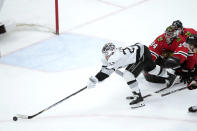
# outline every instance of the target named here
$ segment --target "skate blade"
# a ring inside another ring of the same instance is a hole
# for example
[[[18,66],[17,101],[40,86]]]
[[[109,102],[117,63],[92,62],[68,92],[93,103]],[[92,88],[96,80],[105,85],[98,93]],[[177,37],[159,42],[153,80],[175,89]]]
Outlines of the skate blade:
[[[133,96],[129,96],[125,98],[128,100],[131,100],[135,98]]]
[[[141,103],[137,104],[131,105],[131,109],[136,109],[137,108],[144,107],[146,105],[144,103]]]

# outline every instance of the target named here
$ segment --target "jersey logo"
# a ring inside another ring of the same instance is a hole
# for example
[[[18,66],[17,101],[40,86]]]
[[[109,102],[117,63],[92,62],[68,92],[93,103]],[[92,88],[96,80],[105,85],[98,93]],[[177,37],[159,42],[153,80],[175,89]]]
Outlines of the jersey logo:
[[[158,40],[158,42],[163,41],[163,37],[159,37]]]
[[[180,42],[181,40],[181,38],[179,37],[177,37],[176,42]]]
[[[185,33],[185,34],[188,38],[191,34],[189,31]]]

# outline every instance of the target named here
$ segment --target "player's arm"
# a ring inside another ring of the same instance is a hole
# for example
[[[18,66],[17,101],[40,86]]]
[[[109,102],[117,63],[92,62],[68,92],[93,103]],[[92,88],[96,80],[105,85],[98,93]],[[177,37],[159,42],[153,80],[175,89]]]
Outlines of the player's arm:
[[[180,61],[180,65],[182,63],[187,59],[188,55],[188,48],[182,45],[184,44],[180,43],[179,45],[175,50],[172,57],[178,58]]]
[[[155,61],[159,58],[161,53],[160,54],[159,45],[155,40],[149,47],[149,49],[151,53],[152,60]]]
[[[91,76],[89,79],[87,86],[87,88],[94,88],[98,82],[100,82],[104,80],[110,76],[115,70],[116,69],[108,69],[107,66],[102,66],[101,70],[94,76]]]

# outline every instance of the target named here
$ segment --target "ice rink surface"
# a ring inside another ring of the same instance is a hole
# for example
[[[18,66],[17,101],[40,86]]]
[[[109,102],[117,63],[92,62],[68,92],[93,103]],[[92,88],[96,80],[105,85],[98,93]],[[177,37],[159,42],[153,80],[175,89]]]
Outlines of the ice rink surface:
[[[24,120],[20,119],[16,122],[12,121],[12,117],[17,114],[32,115],[40,111],[82,88],[86,86],[89,77],[99,71],[101,64],[100,60],[102,47],[106,41],[114,41],[121,45],[129,45],[133,43],[140,42],[148,46],[159,35],[164,32],[165,28],[174,21],[178,19],[182,21],[184,26],[197,29],[196,23],[197,19],[195,16],[197,1],[193,0],[182,1],[178,0],[73,0],[71,1],[59,0],[60,26],[60,37],[45,31],[41,31],[17,27],[0,36],[0,50],[1,54],[0,65],[1,91],[0,92],[0,131],[65,131],[110,131],[108,130],[117,131],[148,131],[197,131],[197,113],[188,113],[187,108],[193,105],[197,105],[197,90],[191,91],[185,90],[163,97],[154,96],[145,99],[146,106],[135,110],[130,108],[129,103],[125,98],[131,94],[130,90],[122,78],[116,74],[112,74],[110,78],[101,83],[99,83],[95,89],[85,90],[38,116],[30,120]],[[25,15],[30,16],[39,11],[38,9],[30,10],[19,18],[13,15],[13,11],[19,10],[22,2],[29,7],[33,6],[31,2],[24,0],[19,1],[15,0],[11,1],[5,0],[4,4],[0,12],[0,22],[7,24],[6,22],[14,19],[15,21],[23,19]],[[164,87],[166,85],[147,83],[141,74],[138,79],[143,96],[144,95]],[[41,3],[37,7],[47,8],[47,0],[33,0]],[[162,93],[183,87],[183,84],[179,84]],[[47,19],[42,15],[38,19]]]

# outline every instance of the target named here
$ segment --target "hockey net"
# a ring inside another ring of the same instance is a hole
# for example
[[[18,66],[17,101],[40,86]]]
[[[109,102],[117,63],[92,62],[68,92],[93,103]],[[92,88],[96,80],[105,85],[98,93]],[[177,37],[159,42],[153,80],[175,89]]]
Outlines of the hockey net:
[[[6,28],[7,31],[14,30],[20,31],[23,30],[29,30],[36,31],[49,32],[57,34],[59,34],[59,30],[58,11],[58,0],[2,0],[3,2],[2,7],[0,10],[0,23],[1,23],[5,24]]]

